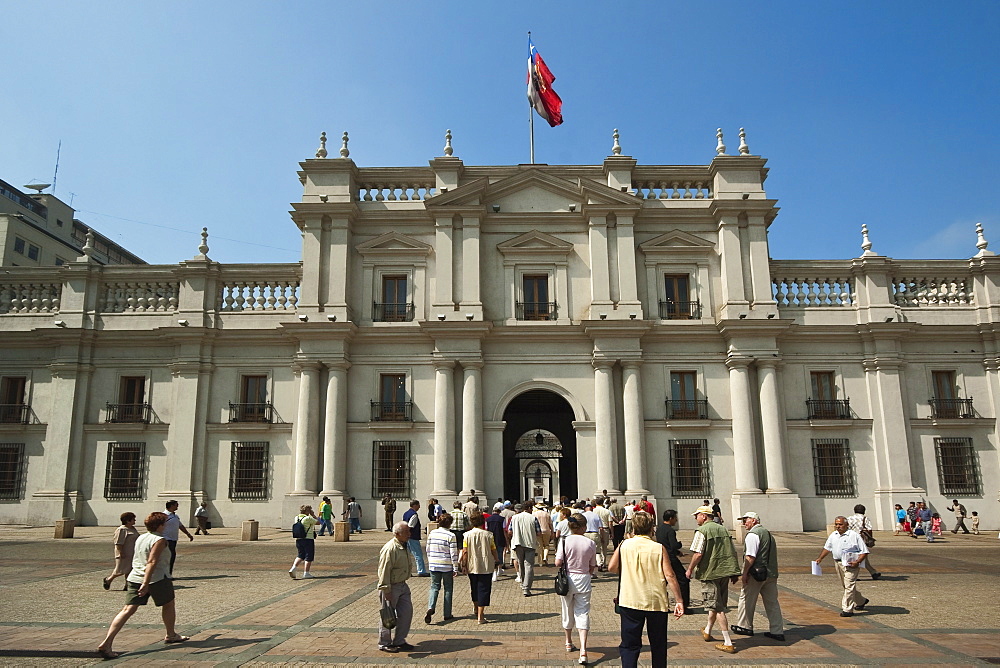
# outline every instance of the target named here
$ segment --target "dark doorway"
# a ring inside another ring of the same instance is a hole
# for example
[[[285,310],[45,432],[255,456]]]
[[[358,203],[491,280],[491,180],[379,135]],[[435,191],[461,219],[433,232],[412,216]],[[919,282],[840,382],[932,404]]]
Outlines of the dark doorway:
[[[518,396],[506,407],[503,418],[506,423],[503,442],[504,462],[504,499],[521,500],[524,494],[521,458],[515,449],[516,441],[528,431],[546,430],[555,436],[561,446],[561,456],[558,460],[559,489],[551,492],[557,498],[549,499],[552,503],[558,500],[558,495],[565,495],[572,499],[578,497],[577,453],[576,434],[572,424],[575,418],[572,408],[565,399],[548,390],[530,390]]]

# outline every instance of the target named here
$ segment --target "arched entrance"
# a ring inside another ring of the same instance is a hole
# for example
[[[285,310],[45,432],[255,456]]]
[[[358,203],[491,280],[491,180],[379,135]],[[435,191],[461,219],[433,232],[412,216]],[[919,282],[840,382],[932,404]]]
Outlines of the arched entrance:
[[[504,498],[521,500],[542,496],[550,502],[558,501],[559,495],[577,498],[577,461],[576,434],[572,424],[575,418],[573,410],[567,401],[554,392],[536,389],[524,392],[511,401],[505,409],[503,418],[506,423],[503,436],[504,456]],[[541,487],[542,494],[535,493]]]

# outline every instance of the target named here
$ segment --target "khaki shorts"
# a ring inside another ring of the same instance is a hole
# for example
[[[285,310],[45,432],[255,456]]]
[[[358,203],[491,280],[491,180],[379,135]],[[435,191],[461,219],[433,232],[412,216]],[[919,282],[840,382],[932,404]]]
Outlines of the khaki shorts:
[[[129,581],[127,583],[128,588],[125,594],[125,605],[146,605],[150,597],[152,597],[155,605],[160,607],[174,600],[175,596],[172,581],[166,577],[149,585],[147,594],[143,596],[138,595],[140,584]]]
[[[728,612],[729,608],[728,603],[728,594],[730,579],[729,577],[702,582],[702,589],[703,605],[706,611],[723,612]]]

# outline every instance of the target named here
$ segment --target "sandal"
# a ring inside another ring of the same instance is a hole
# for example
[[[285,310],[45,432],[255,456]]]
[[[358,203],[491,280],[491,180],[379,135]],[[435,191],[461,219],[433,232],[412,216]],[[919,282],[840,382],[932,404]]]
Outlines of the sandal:
[[[581,653],[578,660],[578,664],[583,665],[587,665],[588,661],[588,657],[586,653]]]
[[[189,636],[177,635],[177,636],[170,638],[171,637],[165,638],[163,642],[166,644],[181,643],[189,640],[190,638]]]
[[[104,649],[99,647],[96,651],[102,659],[107,660],[112,660],[120,657],[122,653]]]
[[[576,649],[572,643],[571,642],[567,642],[566,644],[565,642],[565,648],[567,652],[571,652],[575,650]]]
[[[106,590],[110,589],[111,580],[105,577],[102,581],[103,588]]]

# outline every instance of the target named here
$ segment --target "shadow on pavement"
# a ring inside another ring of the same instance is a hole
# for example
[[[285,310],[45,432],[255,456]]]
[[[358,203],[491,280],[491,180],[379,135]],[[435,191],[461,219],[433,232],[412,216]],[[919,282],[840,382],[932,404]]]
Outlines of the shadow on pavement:
[[[487,618],[489,623],[512,622],[522,622],[531,621],[555,617],[556,618],[560,617],[560,613],[542,613],[532,612],[524,613],[502,614],[496,613],[492,615],[487,607]]]
[[[910,610],[906,608],[897,606],[874,605],[868,604],[865,610],[870,613],[877,614],[897,615],[900,614],[909,614]]]
[[[6,649],[0,651],[0,657],[43,658],[74,658],[99,659],[100,657],[96,651],[75,650],[30,650]]]
[[[424,658],[483,647],[494,647],[502,644],[499,642],[482,640],[478,638],[464,637],[423,641],[413,650],[404,654],[410,658]]]
[[[212,634],[205,638],[193,639],[183,644],[187,647],[196,648],[203,651],[213,651],[228,648],[234,648],[255,645],[259,643],[269,641],[271,637],[239,638],[222,638],[217,634]],[[200,653],[196,651],[195,654]]]
[[[791,629],[786,629],[785,633],[788,644],[793,644],[799,640],[811,640],[818,636],[833,634],[839,630],[836,627],[828,624],[819,624],[817,625],[805,625],[797,626]]]
[[[211,580],[227,578],[235,578],[240,576],[224,574],[217,575],[195,576],[189,576],[177,578],[174,578],[174,582],[183,581]]]

